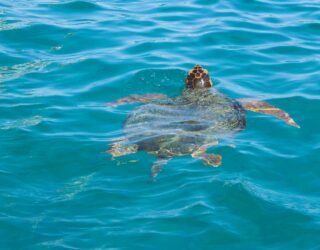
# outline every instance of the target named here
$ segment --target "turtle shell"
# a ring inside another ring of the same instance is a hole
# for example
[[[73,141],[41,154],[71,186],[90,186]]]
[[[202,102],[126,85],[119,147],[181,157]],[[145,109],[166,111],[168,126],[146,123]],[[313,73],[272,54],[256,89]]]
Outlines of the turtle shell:
[[[187,155],[192,153],[204,144],[211,143],[226,135],[243,129],[246,125],[246,121],[244,108],[237,101],[226,96],[220,93],[213,93],[207,89],[186,89],[181,96],[155,101],[137,108],[130,114],[125,123],[124,130],[130,142],[139,145],[139,150],[143,150],[161,157],[165,157],[177,155]]]

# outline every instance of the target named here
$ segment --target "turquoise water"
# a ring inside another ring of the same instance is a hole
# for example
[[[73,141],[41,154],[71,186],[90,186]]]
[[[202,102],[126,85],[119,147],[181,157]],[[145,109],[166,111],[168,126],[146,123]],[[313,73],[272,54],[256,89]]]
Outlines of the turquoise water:
[[[202,0],[172,1],[167,0],[105,1],[17,1],[1,0],[0,6],[0,249],[255,249],[320,249],[320,168],[319,116],[320,110],[320,56],[320,2],[311,0],[262,0],[216,1]],[[128,114],[138,105],[127,105],[115,108],[106,107],[105,103],[130,94],[161,93],[176,96],[181,92],[187,70],[198,62],[209,70],[215,82],[216,89],[234,98],[251,97],[266,101],[287,111],[302,128],[297,129],[269,116],[249,112],[247,129],[209,150],[224,157],[220,168],[205,167],[201,162],[186,156],[171,159],[154,182],[150,178],[150,167],[156,158],[143,152],[112,160],[105,152],[113,139],[122,135],[122,125]]]

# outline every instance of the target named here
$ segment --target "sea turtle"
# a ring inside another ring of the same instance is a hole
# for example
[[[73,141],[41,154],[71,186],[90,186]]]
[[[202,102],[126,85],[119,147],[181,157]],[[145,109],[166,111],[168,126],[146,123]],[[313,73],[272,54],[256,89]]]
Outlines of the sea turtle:
[[[136,108],[128,117],[125,122],[124,127],[125,137],[118,140],[111,144],[108,152],[114,157],[130,154],[142,150],[154,155],[158,158],[152,166],[152,176],[156,176],[159,172],[164,164],[172,157],[182,155],[190,155],[195,158],[202,160],[205,165],[218,166],[221,164],[222,156],[206,152],[208,148],[218,144],[219,140],[229,134],[243,130],[246,126],[246,110],[272,115],[282,120],[291,125],[299,128],[299,126],[287,113],[265,102],[245,99],[233,99],[212,89],[213,83],[207,70],[202,68],[200,65],[196,65],[193,69],[189,71],[185,83],[185,88],[180,96],[174,97],[170,97],[160,94],[156,94],[134,95],[108,103],[109,107],[138,102],[147,103]]]

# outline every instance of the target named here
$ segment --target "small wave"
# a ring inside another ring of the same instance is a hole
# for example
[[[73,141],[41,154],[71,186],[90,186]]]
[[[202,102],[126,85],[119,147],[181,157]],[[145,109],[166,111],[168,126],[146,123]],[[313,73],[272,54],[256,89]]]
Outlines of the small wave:
[[[31,25],[33,23],[31,22],[26,21],[12,20],[0,20],[0,32],[2,31],[11,30],[20,29]]]
[[[85,190],[86,186],[89,184],[92,179],[94,175],[95,174],[88,174],[90,175],[83,176],[76,178],[71,182],[68,183],[63,187],[58,190],[59,196],[62,196],[62,199],[65,200],[69,200],[73,199],[74,196],[81,192]]]
[[[94,11],[102,10],[103,8],[98,2],[92,3],[94,2],[84,1],[69,1],[71,2],[61,3],[46,4],[46,6],[48,6],[52,9],[54,9],[58,11],[67,12],[72,12],[70,13],[79,12],[84,12],[86,13]]]
[[[35,126],[41,123],[44,119],[43,117],[39,116],[32,116],[32,117],[21,119],[20,119],[13,121],[8,121],[2,124],[0,124],[0,129],[6,130],[10,129],[27,127],[34,126]]]
[[[282,192],[267,188],[257,184],[257,182],[253,182],[248,180],[242,181],[236,180],[231,181],[227,181],[225,185],[238,186],[239,185],[251,195],[260,199],[264,201],[272,204],[279,207],[295,211],[303,215],[306,215],[320,217],[320,200],[316,197],[303,196],[301,195],[288,192]]]
[[[50,62],[42,60],[36,60],[36,61],[13,65],[14,66],[4,66],[0,67],[0,82],[8,81],[11,80],[22,77],[26,74],[33,72],[40,71],[42,70],[50,64]]]

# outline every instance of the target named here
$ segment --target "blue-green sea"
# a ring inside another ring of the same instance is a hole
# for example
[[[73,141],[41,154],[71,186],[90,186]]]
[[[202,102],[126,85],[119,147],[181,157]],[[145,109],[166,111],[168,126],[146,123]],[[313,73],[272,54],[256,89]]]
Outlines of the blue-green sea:
[[[159,0],[32,0],[0,0],[0,249],[257,249],[261,250],[288,249],[320,250],[320,14],[320,2],[316,0],[185,0],[181,1]],[[247,112],[247,128],[213,147],[208,152],[222,154],[222,165],[217,168],[207,166],[190,156],[174,157],[163,169],[155,180],[150,177],[150,169],[156,157],[143,151],[113,159],[106,151],[115,138],[123,136],[123,125],[130,112],[142,104],[130,104],[112,108],[107,103],[132,94],[162,93],[171,96],[181,95],[187,71],[196,64],[200,64],[210,72],[215,89],[233,98],[252,98],[265,101],[288,112],[301,128],[295,128],[271,116]]]

